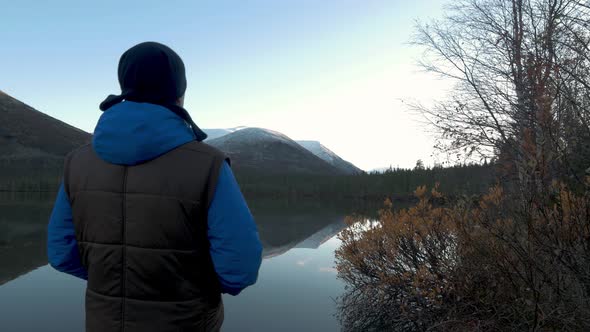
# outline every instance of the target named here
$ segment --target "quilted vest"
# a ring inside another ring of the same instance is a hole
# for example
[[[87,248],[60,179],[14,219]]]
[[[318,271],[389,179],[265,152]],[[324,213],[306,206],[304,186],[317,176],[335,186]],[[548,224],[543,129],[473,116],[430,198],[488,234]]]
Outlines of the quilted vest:
[[[90,144],[67,155],[65,162],[64,185],[70,201],[77,242],[82,263],[88,272],[86,296],[86,330],[91,332],[180,331],[219,331],[223,318],[220,285],[211,260],[207,235],[207,213],[214,194],[220,168],[226,157],[219,151],[203,143],[192,141],[143,164],[130,166],[109,164],[97,156]]]

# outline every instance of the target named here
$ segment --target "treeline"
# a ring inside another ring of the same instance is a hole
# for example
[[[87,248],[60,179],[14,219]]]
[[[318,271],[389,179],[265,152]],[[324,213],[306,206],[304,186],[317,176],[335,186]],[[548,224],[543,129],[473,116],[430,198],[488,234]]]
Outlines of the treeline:
[[[450,196],[462,194],[481,194],[492,184],[495,177],[494,166],[489,164],[481,165],[475,164],[471,165],[461,165],[450,167],[442,167],[411,169],[394,168],[381,173],[373,173],[344,176],[295,175],[271,175],[237,173],[236,176],[246,197],[285,197],[300,198],[304,197],[338,199],[382,200],[389,198],[396,201],[413,199],[413,192],[417,186],[426,184],[432,186],[438,183],[440,187]]]
[[[494,167],[488,164],[482,165],[473,164],[448,167],[421,168],[411,169],[393,168],[380,173],[372,173],[343,176],[331,176],[298,174],[270,175],[237,172],[236,176],[244,194],[248,198],[304,199],[308,198],[327,199],[353,199],[365,201],[377,201],[382,202],[386,197],[396,201],[413,200],[413,190],[418,186],[424,184],[432,186],[439,182],[441,189],[450,195],[483,193],[492,183],[494,176]],[[63,171],[54,164],[46,167],[39,167],[3,168],[0,178],[0,191],[11,192],[46,192],[57,191]]]

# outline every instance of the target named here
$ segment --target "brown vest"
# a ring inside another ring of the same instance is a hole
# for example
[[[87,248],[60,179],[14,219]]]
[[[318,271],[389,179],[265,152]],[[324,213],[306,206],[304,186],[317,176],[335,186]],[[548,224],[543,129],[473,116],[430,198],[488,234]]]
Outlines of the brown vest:
[[[130,166],[109,164],[98,157],[89,144],[66,156],[64,185],[72,207],[73,220],[82,264],[88,271],[86,298],[86,330],[93,332],[128,331],[204,331],[217,330],[221,325],[223,317],[219,282],[211,260],[207,235],[207,211],[213,197],[221,164],[226,158],[221,152],[205,144],[194,141],[181,146],[146,163]]]

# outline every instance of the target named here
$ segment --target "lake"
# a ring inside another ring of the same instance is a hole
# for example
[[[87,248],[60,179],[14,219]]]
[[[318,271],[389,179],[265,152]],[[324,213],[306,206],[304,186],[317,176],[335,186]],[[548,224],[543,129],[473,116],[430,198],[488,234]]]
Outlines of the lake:
[[[353,212],[351,207],[326,206],[317,202],[296,203],[249,200],[250,206],[255,217],[264,249],[264,257],[257,284],[247,289],[236,297],[224,296],[225,319],[222,331],[339,331],[339,325],[335,316],[336,310],[335,300],[344,290],[344,284],[337,279],[334,261],[334,251],[340,245],[336,235],[346,227],[345,216]],[[45,249],[46,226],[53,202],[53,194],[0,194],[0,330],[8,332],[17,331],[84,331],[84,296],[85,282],[56,271],[47,264]]]

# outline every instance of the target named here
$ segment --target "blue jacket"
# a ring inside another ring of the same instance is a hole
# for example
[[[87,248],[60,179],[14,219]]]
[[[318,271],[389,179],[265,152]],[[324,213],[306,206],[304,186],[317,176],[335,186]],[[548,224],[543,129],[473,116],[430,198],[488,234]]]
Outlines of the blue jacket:
[[[256,282],[262,257],[262,248],[255,223],[228,163],[222,163],[215,193],[208,212],[208,236],[210,243],[210,252],[223,292],[235,295]],[[152,104],[125,101],[114,106],[102,114],[95,129],[93,140],[93,148],[102,159],[112,164],[134,165],[153,159],[177,147],[195,139],[192,131],[183,120],[164,107]],[[80,262],[69,200],[62,184],[59,189],[48,227],[47,251],[50,265],[60,271],[87,280],[87,272]]]

